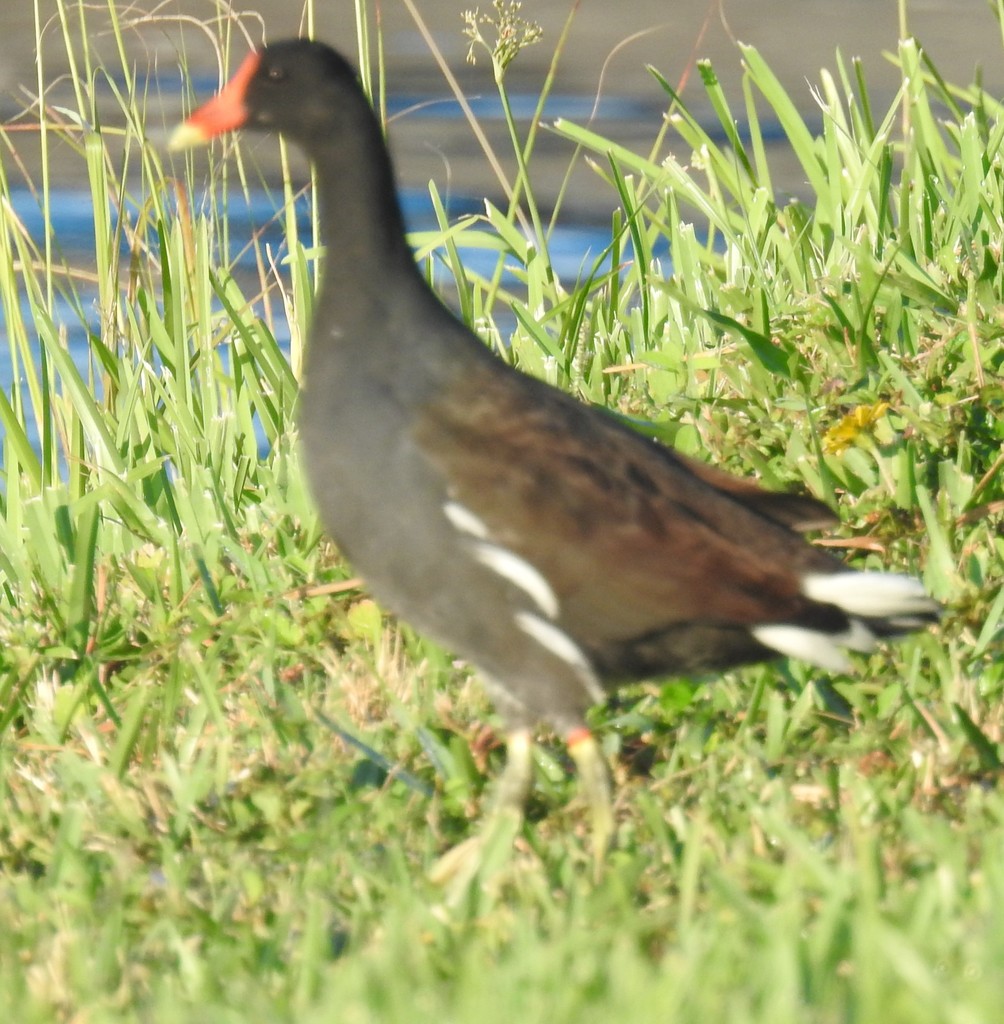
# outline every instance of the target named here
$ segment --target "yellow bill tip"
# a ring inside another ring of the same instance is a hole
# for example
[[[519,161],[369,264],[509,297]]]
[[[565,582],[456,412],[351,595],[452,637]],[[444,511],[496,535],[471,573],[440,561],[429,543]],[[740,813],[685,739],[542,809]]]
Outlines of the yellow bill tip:
[[[194,125],[189,121],[185,121],[176,127],[171,136],[168,143],[168,150],[173,152],[206,145],[210,136],[199,125]]]

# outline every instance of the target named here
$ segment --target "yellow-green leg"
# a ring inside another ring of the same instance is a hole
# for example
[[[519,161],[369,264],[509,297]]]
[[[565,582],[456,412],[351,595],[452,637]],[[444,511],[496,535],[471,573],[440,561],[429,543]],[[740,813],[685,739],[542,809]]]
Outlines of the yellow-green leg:
[[[615,830],[609,776],[604,756],[593,735],[585,727],[571,732],[567,739],[568,749],[578,769],[580,786],[591,816],[594,873],[598,880]]]
[[[522,826],[525,805],[532,781],[532,738],[529,730],[519,729],[508,736],[506,766],[499,780],[493,803],[476,834],[450,850],[439,859],[428,874],[433,884],[449,886],[449,902],[456,902],[480,871],[490,874],[507,860],[516,836]],[[590,813],[594,875],[599,878],[615,830],[608,770],[603,754],[595,739],[586,728],[572,730],[567,739],[568,749],[577,767],[581,790]]]
[[[505,768],[498,782],[492,805],[475,835],[451,849],[438,860],[429,873],[430,880],[437,885],[449,885],[452,896],[459,896],[483,867],[507,858],[517,834],[522,826],[525,805],[532,781],[532,737],[529,729],[519,729],[510,733],[507,739],[507,756]]]

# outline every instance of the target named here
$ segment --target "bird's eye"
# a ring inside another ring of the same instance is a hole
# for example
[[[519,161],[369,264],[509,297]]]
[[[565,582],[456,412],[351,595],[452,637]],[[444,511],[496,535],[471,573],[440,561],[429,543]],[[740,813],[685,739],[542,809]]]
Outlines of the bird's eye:
[[[267,76],[270,81],[279,82],[286,78],[286,71],[283,67],[276,65],[272,65],[267,70]]]

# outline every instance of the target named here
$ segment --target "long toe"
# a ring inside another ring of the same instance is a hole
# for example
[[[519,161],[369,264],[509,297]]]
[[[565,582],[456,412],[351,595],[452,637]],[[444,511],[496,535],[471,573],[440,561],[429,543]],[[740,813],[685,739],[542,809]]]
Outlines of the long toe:
[[[447,905],[457,905],[475,882],[486,889],[492,889],[511,860],[516,837],[522,828],[523,820],[522,813],[512,808],[496,808],[485,817],[475,835],[453,847],[438,859],[428,873],[429,881],[445,890]]]

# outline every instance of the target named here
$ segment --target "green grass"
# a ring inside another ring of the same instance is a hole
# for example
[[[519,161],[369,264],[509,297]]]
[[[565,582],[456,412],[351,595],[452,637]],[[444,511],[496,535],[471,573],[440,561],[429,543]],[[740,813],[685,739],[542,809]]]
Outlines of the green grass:
[[[533,139],[513,135],[522,172],[508,207],[416,240],[435,280],[456,290],[464,314],[492,339],[498,314],[516,314],[507,357],[579,395],[648,422],[650,432],[726,468],[830,500],[846,524],[833,539],[854,565],[915,571],[949,608],[942,626],[864,660],[853,681],[783,662],[704,681],[677,680],[637,687],[594,715],[617,779],[618,844],[602,882],[592,882],[584,817],[560,744],[544,735],[529,823],[495,882],[450,908],[424,874],[444,848],[468,835],[501,760],[488,704],[465,668],[377,610],[323,537],[303,488],[292,417],[296,379],[274,339],[274,317],[290,312],[295,368],[310,311],[314,245],[287,216],[287,277],[279,279],[259,244],[260,281],[238,280],[226,264],[226,197],[256,182],[239,153],[171,165],[143,128],[160,124],[160,101],[136,75],[130,34],[111,12],[122,66],[100,67],[87,44],[108,15],[76,4],[44,38],[40,76],[62,46],[75,67],[65,102],[46,114],[42,148],[75,161],[96,202],[94,260],[68,267],[56,236],[31,240],[6,203],[21,135],[0,130],[0,292],[16,388],[0,399],[4,436],[0,539],[0,984],[7,1020],[31,1021],[532,1021],[997,1022],[1004,983],[1004,800],[1000,788],[1004,695],[1001,256],[1004,210],[1004,111],[977,88],[946,84],[911,41],[899,44],[904,87],[887,111],[873,108],[863,67],[839,59],[819,80],[824,126],[814,135],[755,50],[736,51],[746,68],[742,96],[725,96],[708,66],[702,80],[730,144],[715,142],[662,78],[670,124],[649,153],[632,153],[575,123],[555,126],[608,182],[616,276],[602,269],[558,283],[548,257],[549,216],[533,202]],[[781,123],[809,183],[798,203],[779,200],[760,127],[768,117]],[[58,293],[92,331],[87,372],[74,367],[52,301]],[[498,251],[501,270],[484,281],[465,269],[457,250],[469,244]],[[384,74],[372,25],[359,34],[378,101]],[[49,166],[32,185],[48,204]],[[273,447],[258,458],[256,420]],[[674,272],[653,256],[670,243]],[[502,260],[521,284],[502,288]],[[96,106],[110,86],[118,108]]]

